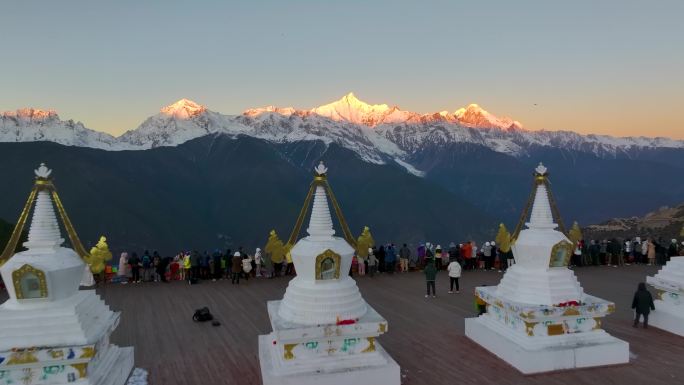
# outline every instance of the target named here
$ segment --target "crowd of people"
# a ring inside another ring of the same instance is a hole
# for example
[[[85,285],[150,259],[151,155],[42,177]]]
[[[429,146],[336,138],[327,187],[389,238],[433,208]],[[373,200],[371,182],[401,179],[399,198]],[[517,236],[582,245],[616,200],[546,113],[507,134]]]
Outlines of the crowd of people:
[[[587,243],[583,240],[577,242],[574,254],[571,261],[572,266],[606,265],[615,267],[633,264],[664,265],[672,256],[684,255],[684,242],[680,243],[674,238],[668,243],[661,238],[657,239],[653,238],[643,239],[639,236],[632,239],[616,239],[592,240]]]
[[[150,253],[147,249],[142,254],[123,252],[112,270],[112,280],[119,283],[166,282],[173,280],[185,280],[191,283],[207,280],[231,279],[232,283],[239,284],[240,279],[244,280],[253,277],[271,278],[294,275],[294,265],[289,254],[281,263],[275,263],[258,247],[253,254],[245,252],[241,246],[235,253],[230,249],[223,251],[217,249],[213,253],[193,251],[180,252],[173,257],[162,257],[156,250]],[[430,264],[434,265],[435,271],[454,269],[453,261],[465,270],[480,268],[493,268],[500,265],[497,261],[498,256],[508,254],[499,252],[494,242],[488,242],[479,250],[473,241],[469,241],[459,245],[453,243],[446,249],[430,243],[421,243],[414,249],[405,244],[398,248],[393,244],[374,246],[364,255],[354,255],[350,274],[367,275],[372,277],[378,274],[389,274],[413,271],[422,271]]]
[[[232,284],[239,284],[251,278],[272,278],[296,274],[290,254],[280,263],[275,263],[258,247],[253,254],[245,252],[242,247],[235,251],[230,250],[209,252],[187,251],[179,253],[173,257],[163,257],[156,251],[150,252],[146,250],[140,256],[135,252],[130,253],[126,252],[121,253],[118,263],[111,268],[111,281],[117,283],[165,282],[179,280],[194,284],[204,280],[216,281],[223,279],[230,279]],[[416,247],[409,247],[406,243],[399,247],[391,243],[370,247],[367,253],[358,253],[354,256],[349,274],[373,277],[379,274],[407,273],[413,271],[423,271],[426,277],[427,287],[426,298],[436,296],[435,280],[438,271],[447,270],[451,287],[449,293],[460,293],[459,279],[463,270],[486,269],[504,269],[513,263],[512,253],[499,250],[494,242],[487,242],[479,249],[473,240],[458,244],[452,243],[445,249],[438,245],[422,242]]]
[[[290,254],[280,263],[274,263],[268,254],[257,248],[254,253],[248,253],[241,247],[236,250],[216,250],[212,253],[195,251],[181,252],[173,257],[161,257],[159,253],[146,251],[140,257],[135,253],[122,252],[112,281],[121,283],[164,282],[171,280],[183,280],[191,284],[206,280],[230,279],[232,284],[239,284],[252,278],[272,278],[296,274]],[[400,248],[391,243],[371,247],[364,253],[355,253],[349,274],[373,277],[379,274],[391,274],[421,271],[426,275],[426,298],[437,296],[435,282],[438,270],[446,270],[449,277],[449,293],[460,293],[459,279],[464,271],[475,270],[490,270],[504,272],[516,262],[511,249],[504,251],[493,241],[486,242],[480,247],[473,241],[466,241],[458,244],[451,242],[447,248],[427,242],[411,247],[403,243]],[[578,241],[570,262],[570,267],[590,266],[619,266],[633,264],[665,264],[671,256],[684,255],[684,241],[681,245],[674,238],[668,245],[660,239],[643,239],[637,238],[624,240]]]
[[[354,258],[352,265],[352,271],[356,270],[361,276],[368,272],[372,277],[376,272],[385,273],[405,272],[425,269],[428,262],[434,263],[436,270],[445,270],[452,262],[457,261],[463,270],[488,269],[486,270],[505,269],[514,263],[513,256],[510,251],[505,252],[498,249],[494,241],[486,243],[479,249],[474,241],[467,241],[459,244],[451,243],[447,248],[429,243],[421,243],[414,249],[405,244],[397,250],[397,246],[390,244],[369,248],[367,257],[358,255]]]
[[[125,252],[121,253],[118,263],[113,271],[112,281],[124,284],[128,283],[155,282],[167,282],[171,280],[177,280],[186,281],[190,284],[197,283],[201,280],[211,280],[230,279],[233,284],[240,284],[240,279],[247,280],[252,276],[259,277],[264,276],[264,259],[261,251],[258,247],[253,255],[248,254],[241,247],[233,253],[230,249],[223,252],[217,248],[211,255],[208,251],[201,253],[197,251],[180,252],[173,257],[161,257],[157,251],[150,253],[147,249],[140,257],[136,252],[131,253]]]

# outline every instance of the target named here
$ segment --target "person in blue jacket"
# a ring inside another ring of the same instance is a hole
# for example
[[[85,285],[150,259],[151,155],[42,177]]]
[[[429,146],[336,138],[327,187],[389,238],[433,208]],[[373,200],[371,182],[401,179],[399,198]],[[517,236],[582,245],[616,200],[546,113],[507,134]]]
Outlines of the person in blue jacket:
[[[391,244],[387,247],[385,260],[386,266],[386,271],[391,274],[395,271],[395,266],[397,257],[395,248],[393,244]]]

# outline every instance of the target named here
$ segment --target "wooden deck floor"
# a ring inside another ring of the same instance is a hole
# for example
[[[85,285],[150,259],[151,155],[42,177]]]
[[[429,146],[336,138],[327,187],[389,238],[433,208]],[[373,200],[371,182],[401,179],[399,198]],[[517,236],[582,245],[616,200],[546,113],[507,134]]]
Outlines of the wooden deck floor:
[[[474,343],[464,336],[464,318],[474,315],[472,292],[474,286],[498,283],[502,274],[495,272],[467,272],[463,279],[461,294],[447,295],[448,278],[441,271],[437,281],[438,298],[425,300],[423,275],[419,273],[356,279],[364,297],[389,323],[389,332],[380,338],[380,342],[401,366],[402,384],[572,384],[684,384],[684,338],[655,329],[634,329],[631,325],[632,312],[628,309],[637,283],[657,270],[642,265],[622,268],[601,267],[578,269],[577,274],[586,292],[617,302],[617,312],[606,319],[604,326],[609,333],[630,343],[632,359],[628,365],[525,376]],[[272,280],[250,280],[247,285],[232,286],[229,281],[207,282],[193,286],[178,282],[168,284],[110,285],[98,289],[112,309],[123,311],[120,326],[112,338],[115,343],[125,346],[135,346],[136,366],[149,369],[152,384],[260,384],[257,335],[271,332],[265,304],[267,300],[281,299],[289,279]],[[223,324],[219,327],[191,322],[193,309],[207,305]]]

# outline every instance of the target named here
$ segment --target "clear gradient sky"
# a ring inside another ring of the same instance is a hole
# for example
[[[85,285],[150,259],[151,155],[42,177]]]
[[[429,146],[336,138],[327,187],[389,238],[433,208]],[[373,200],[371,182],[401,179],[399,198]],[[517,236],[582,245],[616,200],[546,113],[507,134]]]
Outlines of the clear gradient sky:
[[[4,1],[0,10],[0,112],[27,106],[57,110],[61,117],[82,121],[88,127],[117,135],[134,128],[165,105],[186,97],[224,114],[239,113],[248,108],[270,105],[310,108],[335,100],[352,90],[363,101],[396,105],[415,112],[453,111],[469,103],[477,103],[496,115],[507,115],[522,122],[528,129],[571,130],[583,133],[604,133],[621,136],[634,135],[684,137],[684,0],[633,1],[629,0],[551,1],[323,1],[186,1],[92,0],[28,1]]]

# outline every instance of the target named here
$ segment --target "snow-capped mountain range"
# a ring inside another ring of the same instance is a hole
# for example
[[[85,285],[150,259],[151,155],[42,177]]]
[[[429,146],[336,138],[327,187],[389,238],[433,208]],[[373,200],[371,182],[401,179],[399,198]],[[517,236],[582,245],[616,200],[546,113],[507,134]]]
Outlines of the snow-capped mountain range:
[[[452,113],[445,111],[429,114],[423,114],[402,110],[395,106],[390,107],[386,104],[371,105],[359,100],[352,92],[336,101],[310,110],[297,110],[291,107],[284,108],[272,106],[246,110],[243,115],[254,117],[266,113],[275,113],[285,116],[294,116],[305,117],[318,116],[328,118],[337,122],[346,122],[373,127],[381,125],[402,124],[420,124],[440,122],[446,122],[460,125],[465,127],[511,129],[522,129],[522,124],[507,117],[498,118],[481,108],[476,104],[470,104],[465,108],[461,108]]]
[[[519,122],[507,117],[497,117],[473,103],[452,113],[444,111],[430,114],[420,114],[384,104],[372,105],[359,100],[352,92],[337,101],[308,110],[301,110],[271,106],[246,110],[242,115],[226,115],[212,111],[192,101],[184,99],[165,107],[157,114],[147,119],[137,128],[117,137],[89,129],[79,122],[60,120],[56,112],[27,109],[3,113],[0,117],[0,142],[50,141],[66,145],[112,150],[143,150],[163,146],[175,146],[196,138],[212,134],[222,134],[232,136],[245,135],[278,143],[308,140],[320,140],[328,144],[336,143],[355,152],[365,161],[382,164],[392,159],[416,175],[422,174],[410,164],[411,156],[430,146],[442,146],[454,143],[471,143],[488,147],[495,151],[515,156],[525,156],[530,146],[543,146],[591,152],[601,156],[608,156],[638,148],[684,148],[684,141],[664,138],[629,137],[623,138],[601,135],[582,135],[568,131],[526,131]]]
[[[120,140],[108,134],[88,129],[80,122],[76,122],[72,120],[64,121],[60,119],[55,111],[26,108],[15,111],[11,111],[0,114],[0,142],[24,142],[49,141],[65,145],[112,150],[126,149],[128,146],[120,142]]]

